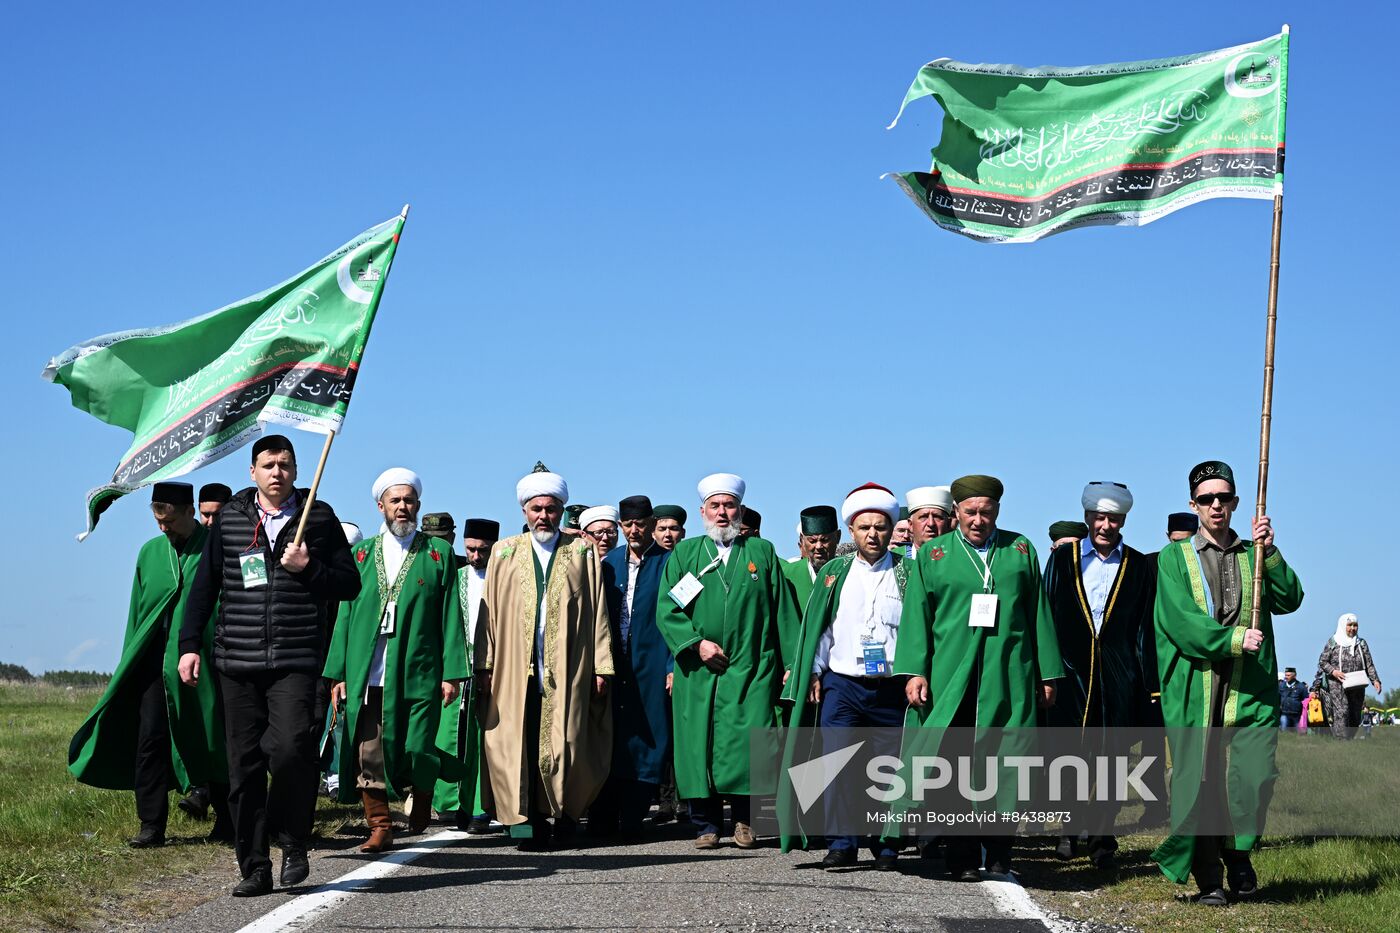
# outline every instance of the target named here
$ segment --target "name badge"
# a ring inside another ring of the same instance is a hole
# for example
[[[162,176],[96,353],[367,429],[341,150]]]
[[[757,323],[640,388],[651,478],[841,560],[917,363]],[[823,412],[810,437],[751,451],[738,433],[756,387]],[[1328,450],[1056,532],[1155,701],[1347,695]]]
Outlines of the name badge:
[[[242,582],[245,589],[251,589],[266,586],[268,582],[268,574],[265,552],[260,551],[241,554],[239,558],[241,570]]]
[[[863,647],[864,665],[864,677],[882,677],[889,675],[889,662],[885,655],[884,645],[880,643],[864,643]]]
[[[396,624],[396,610],[397,606],[396,602],[392,601],[385,606],[379,630],[379,634],[387,637],[391,637],[395,634]]]
[[[703,589],[703,584],[692,574],[688,572],[667,594],[679,608],[685,609],[699,594]]]
[[[997,616],[998,598],[997,594],[984,594],[972,594],[969,622],[970,627],[992,627],[996,626]]]

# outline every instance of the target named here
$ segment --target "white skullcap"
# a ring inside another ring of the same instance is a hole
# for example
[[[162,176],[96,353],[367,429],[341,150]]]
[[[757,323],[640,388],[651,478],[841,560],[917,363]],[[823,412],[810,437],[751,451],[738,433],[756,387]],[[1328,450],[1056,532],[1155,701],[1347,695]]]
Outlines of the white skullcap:
[[[841,512],[842,522],[848,525],[857,514],[868,511],[877,511],[888,515],[892,526],[897,520],[899,508],[895,496],[888,489],[873,483],[868,483],[849,493],[842,505]]]
[[[608,505],[600,505],[586,509],[579,515],[579,528],[586,531],[591,523],[604,520],[610,521],[617,525],[619,521],[619,512],[616,507]]]
[[[363,540],[363,533],[357,524],[349,522],[342,522],[341,525],[348,543],[352,546]]]
[[[731,473],[714,473],[702,479],[698,485],[698,491],[702,504],[711,497],[718,494],[728,494],[733,496],[742,503],[746,488],[745,481],[740,477]]]
[[[376,479],[373,485],[373,497],[377,503],[386,490],[393,486],[400,485],[411,485],[421,498],[422,490],[422,482],[418,475],[412,471],[402,467],[395,467],[386,470]]]
[[[951,515],[955,509],[950,486],[924,486],[909,490],[906,494],[906,506],[911,514],[925,508],[937,508]]]
[[[1128,514],[1133,504],[1133,497],[1125,485],[1107,482],[1092,482],[1085,486],[1081,499],[1083,509],[1087,511],[1114,514]]]
[[[561,505],[568,503],[568,488],[564,479],[556,473],[545,471],[529,473],[519,481],[516,488],[518,503],[522,507],[532,499],[541,496],[550,496],[560,501]]]

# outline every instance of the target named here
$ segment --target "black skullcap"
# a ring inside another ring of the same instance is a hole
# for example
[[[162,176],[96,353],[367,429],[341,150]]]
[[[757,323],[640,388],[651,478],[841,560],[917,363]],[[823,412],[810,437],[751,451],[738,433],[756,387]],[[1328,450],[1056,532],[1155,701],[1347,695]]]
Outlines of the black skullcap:
[[[1199,517],[1193,512],[1175,512],[1169,514],[1167,524],[1167,532],[1188,532],[1195,535],[1199,527]]]
[[[198,492],[198,502],[212,501],[222,503],[227,503],[231,500],[232,492],[230,487],[221,483],[210,483],[202,486]]]
[[[745,506],[743,514],[740,520],[740,525],[751,529],[756,532],[760,531],[762,518],[761,514],[755,509]]]
[[[582,504],[572,504],[565,507],[565,516],[563,527],[578,530],[580,529],[579,520],[581,515],[589,506]]]
[[[667,504],[655,506],[652,511],[652,516],[657,519],[672,519],[684,525],[687,519],[687,513],[685,509],[679,505]]]
[[[1190,471],[1189,478],[1190,493],[1194,496],[1195,491],[1200,484],[1213,478],[1228,481],[1232,494],[1236,487],[1233,472],[1229,465],[1220,460],[1208,460],[1197,465]]]
[[[828,505],[819,505],[803,509],[800,513],[800,524],[803,535],[821,535],[828,534],[838,531],[838,519],[836,509]]]
[[[1057,521],[1049,526],[1049,537],[1052,542],[1065,538],[1083,539],[1089,535],[1089,529],[1083,521]]]
[[[623,521],[632,520],[644,520],[653,516],[653,508],[649,497],[642,495],[635,495],[624,498],[620,501],[618,506],[619,520]]]
[[[499,540],[500,526],[497,521],[481,518],[470,518],[465,521],[462,537],[491,541]]]
[[[151,504],[163,504],[175,506],[189,506],[194,504],[194,492],[192,484],[184,482],[175,482],[166,481],[153,484]]]
[[[285,435],[274,434],[260,437],[252,446],[251,462],[255,464],[260,453],[267,451],[286,451],[292,454],[293,463],[295,460],[295,451],[291,441]]]
[[[907,506],[900,506],[898,516],[898,521],[907,521],[910,517],[910,513]]]
[[[1296,668],[1291,666],[1284,669],[1285,673],[1291,672],[1296,674]]]

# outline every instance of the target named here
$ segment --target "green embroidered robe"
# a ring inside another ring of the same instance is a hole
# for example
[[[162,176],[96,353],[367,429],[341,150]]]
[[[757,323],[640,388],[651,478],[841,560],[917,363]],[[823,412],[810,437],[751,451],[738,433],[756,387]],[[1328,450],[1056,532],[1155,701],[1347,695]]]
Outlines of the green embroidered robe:
[[[468,673],[456,568],[452,552],[441,539],[417,533],[401,570],[402,586],[397,595],[395,631],[385,646],[382,724],[386,784],[401,798],[413,788],[433,789],[440,773],[449,778],[459,777],[456,756],[440,754],[436,742],[442,705],[441,683],[464,680]],[[340,753],[340,800],[350,802],[359,797],[355,786],[360,767],[355,738],[388,591],[395,581],[386,579],[381,588],[383,534],[357,544],[352,551],[363,582],[358,598],[341,604],[323,675],[333,681],[346,683],[346,713]]]
[[[1265,637],[1259,653],[1243,652],[1243,638],[1250,624],[1254,547],[1250,542],[1234,553],[1243,587],[1237,625],[1223,626],[1209,608],[1214,605],[1191,537],[1168,546],[1159,553],[1155,616],[1162,713],[1172,756],[1171,804],[1173,829],[1187,828],[1200,791],[1209,726],[1238,727],[1225,772],[1225,795],[1232,820],[1246,831],[1235,834],[1234,848],[1245,852],[1255,847],[1277,775],[1272,751],[1278,734],[1279,705],[1272,617],[1299,609],[1304,595],[1301,583],[1276,549],[1266,557],[1259,627]],[[1195,835],[1177,830],[1151,855],[1165,875],[1178,883],[1187,882]],[[1211,709],[1217,687],[1223,688],[1223,702],[1218,710]]]
[[[780,564],[780,569],[793,590],[794,604],[797,610],[794,618],[795,624],[788,629],[780,632],[781,655],[785,661],[790,661],[795,655],[803,611],[813,590],[814,581],[810,568],[810,563],[805,557],[793,562],[784,562]]]
[[[439,779],[434,794],[433,807],[441,813],[455,812],[466,808],[471,815],[484,812],[480,785],[481,726],[477,714],[476,691],[472,683],[468,683],[457,701],[442,710],[437,737],[437,746],[444,755],[458,758],[461,774],[459,779]],[[472,672],[474,647],[469,624],[474,608],[469,603],[471,568],[463,563],[458,569],[458,595],[468,658],[467,670]]]
[[[185,686],[178,676],[180,623],[208,530],[201,524],[178,550],[161,534],[143,544],[137,559],[121,658],[101,698],[72,739],[69,750],[69,771],[83,784],[117,790],[130,790],[134,788],[135,740],[138,731],[139,697],[132,688],[131,677],[146,661],[147,652],[156,651],[162,655],[162,675],[170,732],[174,785],[183,792],[210,783],[228,783],[223,726],[217,710],[214,672],[211,661],[214,626],[207,626],[201,651],[201,676],[196,687]]]
[[[750,730],[776,726],[776,702],[782,679],[781,632],[797,630],[798,611],[791,588],[781,570],[783,564],[769,542],[759,538],[735,539],[727,562],[700,576],[702,571],[717,555],[716,547],[708,535],[679,542],[664,568],[657,605],[657,624],[675,659],[672,694],[674,761],[678,795],[685,799],[707,798],[713,794],[740,795],[772,792],[772,787],[755,787],[750,770]],[[729,666],[719,674],[700,661],[696,647],[703,638],[717,643],[729,657]],[[667,595],[688,572],[700,579],[703,590],[683,610]]]

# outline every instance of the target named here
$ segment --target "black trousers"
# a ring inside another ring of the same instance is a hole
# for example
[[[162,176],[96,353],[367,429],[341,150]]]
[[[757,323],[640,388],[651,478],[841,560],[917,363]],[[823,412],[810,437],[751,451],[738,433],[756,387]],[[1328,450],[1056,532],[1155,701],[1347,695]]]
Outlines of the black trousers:
[[[318,676],[312,673],[267,672],[249,676],[233,676],[220,672],[219,681],[223,703],[229,775],[229,807],[234,825],[236,854],[243,877],[247,878],[258,868],[271,867],[269,852],[269,824],[276,827],[282,848],[305,848],[311,834],[318,777],[317,747],[312,726]]]
[[[164,833],[168,821],[169,807],[169,793],[172,778],[171,739],[165,692],[162,677],[162,653],[151,650],[140,666],[141,678],[134,690],[139,691],[134,780],[136,811],[143,829],[150,828]]]

